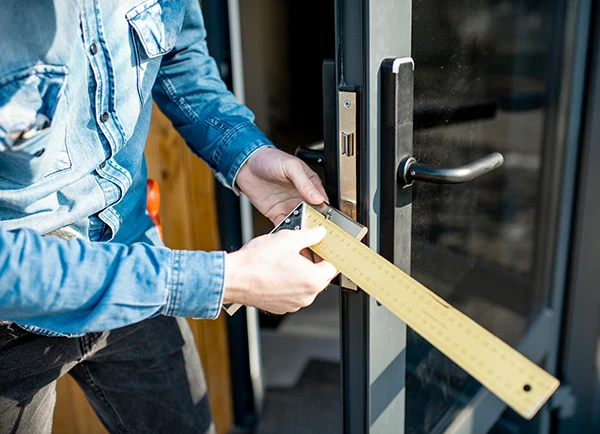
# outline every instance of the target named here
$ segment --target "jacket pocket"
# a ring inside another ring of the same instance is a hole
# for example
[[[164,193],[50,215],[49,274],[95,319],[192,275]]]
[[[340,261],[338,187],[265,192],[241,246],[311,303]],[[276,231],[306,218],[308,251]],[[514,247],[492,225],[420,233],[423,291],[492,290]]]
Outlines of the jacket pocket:
[[[29,185],[55,173],[70,169],[71,163],[67,146],[67,136],[68,114],[65,92],[67,67],[61,66],[39,64],[0,78],[0,176],[20,184]]]
[[[157,76],[162,56],[171,51],[175,45],[182,27],[185,8],[185,2],[181,1],[153,0],[148,0],[127,12],[126,17],[131,29],[133,47],[136,59],[138,91],[142,104],[147,101]]]

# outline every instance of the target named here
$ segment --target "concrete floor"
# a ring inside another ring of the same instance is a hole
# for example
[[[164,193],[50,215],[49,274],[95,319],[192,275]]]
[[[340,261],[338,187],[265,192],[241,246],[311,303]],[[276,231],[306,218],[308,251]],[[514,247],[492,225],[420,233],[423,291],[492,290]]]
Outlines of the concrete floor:
[[[339,327],[339,293],[336,287],[331,287],[320,295],[310,307],[303,309],[296,313],[287,315],[276,329],[261,329],[262,358],[265,388],[285,388],[294,387],[310,360],[318,360],[332,362],[339,362],[340,358],[339,350],[340,346]]]

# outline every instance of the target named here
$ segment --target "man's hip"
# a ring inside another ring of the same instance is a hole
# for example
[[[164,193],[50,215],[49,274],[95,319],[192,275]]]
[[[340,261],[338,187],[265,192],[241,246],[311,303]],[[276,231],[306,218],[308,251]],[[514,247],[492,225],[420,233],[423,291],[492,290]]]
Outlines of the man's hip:
[[[110,432],[178,432],[211,432],[212,427],[205,383],[200,362],[189,327],[184,319],[159,316],[121,329],[98,333],[90,333],[78,338],[50,337],[30,333],[13,324],[0,324],[0,428],[0,432],[49,432],[55,397],[54,387],[56,379],[68,372],[77,381],[100,418]]]

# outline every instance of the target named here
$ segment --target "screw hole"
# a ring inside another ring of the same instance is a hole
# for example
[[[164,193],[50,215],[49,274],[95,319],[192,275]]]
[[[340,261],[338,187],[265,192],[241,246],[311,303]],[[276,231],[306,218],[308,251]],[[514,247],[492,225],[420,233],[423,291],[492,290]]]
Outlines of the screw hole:
[[[523,390],[526,392],[527,392],[531,391],[532,387],[528,384],[526,384],[523,386]]]

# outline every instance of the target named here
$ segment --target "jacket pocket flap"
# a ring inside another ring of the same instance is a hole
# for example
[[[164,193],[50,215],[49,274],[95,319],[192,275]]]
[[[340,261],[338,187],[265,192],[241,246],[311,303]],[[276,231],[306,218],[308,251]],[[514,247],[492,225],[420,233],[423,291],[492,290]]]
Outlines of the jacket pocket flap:
[[[131,26],[134,30],[148,57],[153,58],[163,55],[170,51],[175,45],[179,33],[183,24],[184,2],[174,1],[148,0],[127,12],[126,18]]]

